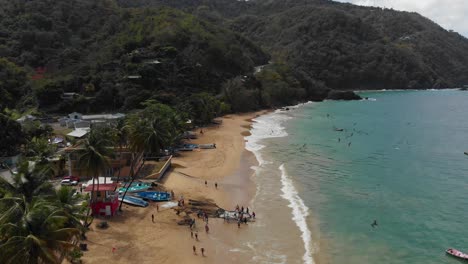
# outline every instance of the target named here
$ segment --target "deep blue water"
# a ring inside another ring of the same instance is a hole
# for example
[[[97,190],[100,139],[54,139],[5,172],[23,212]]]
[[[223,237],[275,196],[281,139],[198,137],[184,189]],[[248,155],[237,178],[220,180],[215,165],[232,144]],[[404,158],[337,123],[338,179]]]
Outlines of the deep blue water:
[[[468,252],[468,156],[462,152],[468,151],[468,92],[454,91],[415,91],[395,92],[375,92],[363,94],[376,100],[344,102],[331,101],[310,104],[290,112],[293,118],[283,123],[289,136],[277,139],[263,151],[279,163],[283,163],[298,190],[300,196],[311,212],[308,221],[313,230],[315,243],[331,263],[459,263],[454,259],[447,257],[444,252],[446,248],[453,247]],[[378,227],[372,228],[371,223],[376,219]],[[340,132],[334,128],[345,129]]]

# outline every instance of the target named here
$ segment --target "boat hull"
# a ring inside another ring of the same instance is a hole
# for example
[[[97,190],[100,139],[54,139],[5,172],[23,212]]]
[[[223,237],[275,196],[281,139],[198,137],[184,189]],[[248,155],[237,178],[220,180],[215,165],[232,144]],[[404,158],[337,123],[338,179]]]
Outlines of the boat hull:
[[[125,196],[125,199],[123,199],[123,196],[119,196],[118,200],[121,201],[123,200],[123,202],[129,204],[142,207],[146,207],[150,204],[149,203],[139,198],[130,196]]]
[[[147,191],[150,187],[148,186],[149,187],[144,186],[146,187],[132,187],[128,188],[128,193],[134,193]],[[127,188],[120,188],[119,191],[119,193],[124,193],[126,189]]]
[[[153,201],[167,201],[171,200],[171,196],[169,193],[165,192],[157,192],[155,191],[151,192],[140,192],[135,195],[141,198]]]
[[[464,260],[468,260],[468,254],[466,254],[458,250],[454,249],[450,249],[452,248],[446,250],[446,252],[447,254],[456,258]]]

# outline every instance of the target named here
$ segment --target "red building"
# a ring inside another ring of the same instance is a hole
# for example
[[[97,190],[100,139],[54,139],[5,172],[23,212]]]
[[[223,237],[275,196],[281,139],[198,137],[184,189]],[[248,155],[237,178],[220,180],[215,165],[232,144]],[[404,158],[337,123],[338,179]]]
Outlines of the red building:
[[[118,193],[116,190],[118,186],[116,183],[112,183],[108,184],[96,184],[93,193],[93,184],[88,185],[84,191],[91,193],[92,201],[91,206],[93,215],[114,216],[119,206]]]

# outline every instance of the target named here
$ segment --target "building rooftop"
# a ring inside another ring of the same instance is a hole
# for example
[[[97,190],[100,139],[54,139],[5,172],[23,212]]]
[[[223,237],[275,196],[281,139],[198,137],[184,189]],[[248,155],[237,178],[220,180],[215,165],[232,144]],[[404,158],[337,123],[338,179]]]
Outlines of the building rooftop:
[[[97,183],[96,186],[94,188],[95,191],[99,190],[100,191],[115,191],[117,187],[117,184],[115,183],[111,183],[101,184],[100,182],[99,186]],[[86,192],[91,192],[93,189],[93,184],[89,184],[84,190]]]
[[[119,119],[125,117],[125,114],[119,113],[115,114],[105,114],[87,115],[82,115],[82,120],[97,120],[102,119],[106,120]]]
[[[66,135],[73,137],[80,138],[84,136],[88,133],[89,133],[90,130],[87,128],[80,128],[76,129]]]

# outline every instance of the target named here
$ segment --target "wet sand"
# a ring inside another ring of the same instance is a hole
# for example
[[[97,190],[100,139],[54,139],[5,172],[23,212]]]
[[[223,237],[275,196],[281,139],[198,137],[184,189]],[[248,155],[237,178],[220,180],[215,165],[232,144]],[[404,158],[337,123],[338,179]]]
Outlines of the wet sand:
[[[196,219],[196,227],[194,231],[198,230],[199,242],[191,238],[189,227],[177,225],[177,221],[181,219],[186,213],[177,216],[173,209],[164,209],[160,207],[160,212],[156,211],[156,203],[150,203],[150,207],[142,208],[124,205],[124,210],[122,214],[106,220],[109,224],[109,228],[104,230],[97,229],[95,225],[103,219],[95,219],[88,236],[88,250],[82,258],[84,263],[99,263],[105,261],[116,263],[235,263],[247,261],[253,257],[234,250],[236,243],[248,234],[250,225],[243,225],[239,229],[235,223],[226,223],[221,219],[209,219],[210,234],[205,233],[203,221],[194,215],[190,216]],[[162,181],[162,185],[166,188],[174,191],[177,198],[182,195],[185,199],[206,200],[212,200],[220,207],[232,211],[238,203],[241,206],[248,206],[256,191],[256,187],[251,178],[253,171],[249,168],[256,163],[256,159],[251,153],[245,150],[244,136],[248,134],[251,119],[267,111],[253,113],[240,115],[231,115],[224,117],[222,125],[203,128],[203,134],[199,133],[200,129],[196,131],[199,138],[190,142],[204,144],[215,143],[217,148],[182,153],[182,155],[173,159],[173,168]],[[200,250],[203,246],[206,257],[202,257]],[[197,255],[193,254],[192,248],[195,244],[197,251]],[[155,222],[150,221],[153,213]],[[213,185],[218,182],[218,189]]]

